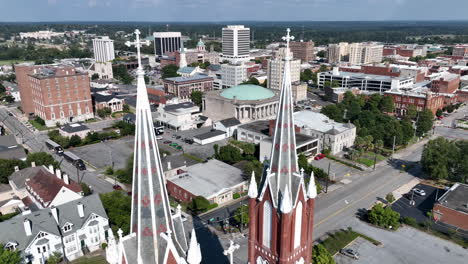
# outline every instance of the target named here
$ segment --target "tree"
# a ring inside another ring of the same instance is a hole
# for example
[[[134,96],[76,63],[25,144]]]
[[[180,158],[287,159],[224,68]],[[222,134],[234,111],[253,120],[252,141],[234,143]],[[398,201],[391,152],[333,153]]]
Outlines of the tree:
[[[42,126],[45,126],[46,125],[45,121],[41,118],[42,117],[36,116],[34,120],[35,120],[35,122]]]
[[[249,84],[256,85],[260,85],[259,81],[255,77],[251,77],[250,79],[241,83],[242,84]]]
[[[313,79],[313,75],[314,75],[312,71],[310,69],[306,69],[302,72],[301,72],[300,76],[300,80],[304,82],[307,82]]]
[[[249,215],[249,207],[247,204],[243,204],[239,207],[238,207],[234,213],[234,219],[235,221],[243,226],[248,225],[250,220]]]
[[[22,263],[22,260],[21,255],[19,250],[15,250],[11,251],[11,250],[5,248],[3,244],[0,244],[0,263],[5,264],[18,264]]]
[[[173,64],[170,64],[162,68],[162,73],[161,78],[163,79],[167,78],[176,77],[180,76],[177,72],[179,68],[177,65]]]
[[[94,73],[91,77],[91,80],[96,80],[100,78],[98,77],[100,77],[98,73]]]
[[[45,152],[36,152],[34,153],[30,153],[27,155],[26,164],[30,165],[33,162],[35,162],[36,166],[41,166],[43,165],[47,167],[50,165],[55,166],[53,167],[57,168],[59,167],[59,163],[49,154]]]
[[[437,109],[436,114],[437,117],[441,117],[443,114],[443,110],[441,109]]]
[[[394,110],[394,104],[393,97],[391,96],[383,96],[379,104],[379,109],[383,112],[392,113]]]
[[[336,104],[332,104],[326,106],[321,109],[321,113],[325,115],[331,119],[337,122],[342,122],[343,120],[343,112],[341,108],[339,108]]]
[[[243,171],[244,178],[245,180],[249,180],[252,174],[252,172],[255,172],[255,178],[257,183],[259,183],[262,176],[263,170],[264,165],[259,161],[257,160],[251,160],[253,161],[248,161],[246,165],[244,166]]]
[[[393,194],[392,193],[388,193],[385,198],[388,203],[393,203],[395,200],[395,198]]]
[[[333,258],[327,249],[321,244],[317,244],[313,246],[312,255],[312,263],[317,264],[335,264],[335,262]]]
[[[103,107],[105,108],[98,109],[97,112],[98,116],[102,118],[106,118],[106,117],[111,115],[112,113],[112,109],[108,107]]]
[[[215,157],[217,157],[219,153],[219,145],[218,144],[214,144],[213,146],[214,152]]]
[[[318,52],[317,53],[316,55],[321,58],[325,58],[326,56],[326,51],[324,50],[322,50]]]
[[[432,112],[427,109],[419,113],[416,124],[416,135],[420,137],[432,129],[433,125],[434,116]]]
[[[81,137],[80,137],[77,135],[73,135],[72,137],[71,135],[69,142],[69,146],[74,147],[80,146],[82,142]]]
[[[398,212],[391,210],[393,209],[389,206],[383,207],[384,206],[380,203],[374,206],[368,213],[368,218],[369,222],[375,225],[387,228],[397,229],[398,228],[400,223],[399,224],[400,215]]]
[[[48,258],[46,263],[49,264],[59,264],[61,262],[62,258],[62,253],[55,251],[57,252],[53,252],[53,254]]]
[[[128,234],[130,230],[130,225],[131,203],[131,196],[129,196],[125,193],[121,191],[115,191],[107,193],[101,194],[100,193],[100,197],[105,210],[109,219],[110,225],[114,233],[117,234],[117,231],[120,227],[122,230],[124,235]]]
[[[193,91],[191,94],[191,98],[192,102],[196,104],[197,106],[201,107],[202,105],[202,101],[203,93],[200,91]]]
[[[150,78],[149,77],[145,75],[144,78],[145,84],[147,84],[147,86],[150,82]]]
[[[1,83],[1,80],[0,83],[0,93],[4,93],[6,90],[5,86]]]
[[[10,104],[11,103],[15,102],[15,98],[14,97],[10,95],[5,95],[3,99],[8,103]]]
[[[113,68],[113,74],[115,78],[121,81],[125,84],[130,84],[133,82],[134,78],[129,74],[125,65],[121,64]]]
[[[92,191],[90,187],[85,183],[81,183],[80,186],[81,184],[82,191],[84,196],[88,196],[88,195],[92,194]]]
[[[432,179],[437,180],[453,178],[458,178],[454,175],[456,175],[457,168],[460,168],[465,161],[468,154],[461,153],[459,148],[452,142],[442,137],[439,137],[435,139],[428,142],[425,146],[422,155],[421,160],[421,164],[423,169],[428,175]]]
[[[188,206],[188,209],[197,214],[200,213],[205,212],[209,209],[210,205],[210,203],[207,199],[202,196],[196,196],[196,197],[192,199]]]
[[[124,104],[123,107],[123,112],[128,113],[130,113],[130,106],[128,104]]]
[[[416,106],[412,105],[409,105],[406,111],[406,113],[405,117],[411,120],[414,120],[415,119],[417,115],[417,111]]]
[[[225,145],[227,146],[222,146],[219,151],[218,159],[219,159],[224,162],[231,164],[241,161],[243,159],[239,149],[235,147],[230,145]]]

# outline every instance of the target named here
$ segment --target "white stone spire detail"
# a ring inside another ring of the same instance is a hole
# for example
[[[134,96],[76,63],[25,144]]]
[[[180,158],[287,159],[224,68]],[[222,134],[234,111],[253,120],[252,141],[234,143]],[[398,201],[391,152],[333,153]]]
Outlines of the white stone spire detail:
[[[185,50],[183,42],[183,40],[181,40],[180,56],[179,67],[180,68],[182,68],[187,67],[188,63],[187,63]]]
[[[195,229],[192,229],[191,236],[190,245],[187,254],[187,262],[190,264],[200,264],[202,260],[200,245],[197,240],[196,236]]]
[[[281,202],[280,209],[283,214],[287,214],[291,212],[292,210],[292,202],[288,186],[286,185],[285,191]]]
[[[255,178],[255,172],[253,171],[252,170],[252,174],[250,183],[248,191],[248,195],[250,198],[254,198],[254,199],[258,197],[258,189],[257,184]]]
[[[315,182],[314,175],[313,171],[312,171],[309,182],[307,190],[307,196],[308,198],[312,199],[316,198],[317,194],[317,191]]]

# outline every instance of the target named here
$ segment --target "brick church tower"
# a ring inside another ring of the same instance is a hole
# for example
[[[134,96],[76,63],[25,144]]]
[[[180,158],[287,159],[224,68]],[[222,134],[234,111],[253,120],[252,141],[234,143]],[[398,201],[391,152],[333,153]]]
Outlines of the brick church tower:
[[[311,175],[308,186],[304,181],[304,172],[298,168],[293,112],[294,108],[292,95],[290,66],[291,54],[289,47],[289,41],[294,39],[287,29],[287,36],[282,39],[286,41],[286,50],[284,75],[279,102],[279,110],[277,115],[269,166],[264,172],[258,187],[253,174],[249,187],[250,207],[249,212],[250,216],[248,250],[248,260],[250,264],[298,264],[311,263],[313,242],[312,238],[315,200],[317,193],[313,175]]]

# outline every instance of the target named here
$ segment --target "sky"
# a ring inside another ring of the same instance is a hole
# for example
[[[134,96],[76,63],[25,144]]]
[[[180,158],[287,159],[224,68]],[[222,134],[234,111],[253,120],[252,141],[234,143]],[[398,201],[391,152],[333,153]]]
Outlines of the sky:
[[[0,21],[7,22],[75,21],[138,21],[161,22],[199,22],[206,21],[211,22],[234,21],[358,21],[415,20],[468,20],[468,0],[0,0]]]

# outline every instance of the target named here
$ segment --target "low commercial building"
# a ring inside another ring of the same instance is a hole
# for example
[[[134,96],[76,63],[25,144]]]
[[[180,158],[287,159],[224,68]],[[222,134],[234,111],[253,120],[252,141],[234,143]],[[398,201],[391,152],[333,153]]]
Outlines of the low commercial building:
[[[0,243],[4,245],[6,250],[17,250],[21,253],[24,263],[42,264],[55,252],[60,252],[69,262],[82,256],[87,252],[93,252],[99,250],[102,243],[107,243],[107,237],[114,237],[109,226],[109,221],[98,195],[92,195],[54,207],[40,210],[33,213],[29,211],[10,219],[0,223]]]
[[[203,145],[209,144],[211,143],[225,139],[227,136],[226,132],[225,131],[217,130],[213,130],[199,135],[193,136],[193,141],[198,144]]]
[[[237,119],[242,123],[258,120],[266,120],[274,118],[277,112],[277,107],[279,95],[279,91],[269,89],[255,85],[240,85],[226,89],[212,91],[210,92],[204,93],[202,106],[204,114],[216,122],[217,121],[233,117]]]
[[[270,129],[269,121],[263,120],[259,120],[261,121],[256,121],[240,125],[237,129],[237,140],[243,142],[256,144],[260,144],[261,141],[266,138],[270,137],[269,133]]]
[[[202,196],[212,203],[216,203],[220,205],[227,203],[233,200],[233,194],[246,192],[248,188],[248,182],[244,179],[242,170],[215,159],[212,159],[205,163],[201,163],[187,167],[186,171],[180,173],[180,174],[167,178],[167,188],[169,195],[182,202],[190,202],[195,196]]]
[[[183,103],[174,104],[166,105],[160,105],[157,110],[155,120],[158,125],[167,127],[171,129],[178,130],[182,130],[195,129],[203,126],[207,126],[211,125],[211,120],[202,115],[198,106],[191,102],[185,102]]]
[[[230,137],[235,136],[236,132],[237,132],[237,128],[241,123],[238,119],[234,118],[227,118],[214,123],[213,126],[214,129],[222,131],[226,133],[226,137]]]
[[[175,77],[163,79],[164,87],[166,93],[172,94],[182,99],[190,99],[191,93],[194,91],[198,91],[205,92],[213,90],[213,78],[206,75],[197,74],[192,76],[186,77]]]
[[[296,152],[299,154],[303,154],[307,156],[316,156],[319,152],[319,138],[297,133],[296,134]],[[263,139],[260,143],[260,153],[259,159],[261,163],[266,160],[270,160],[270,158],[273,141],[272,137],[268,137]]]
[[[88,133],[91,132],[90,128],[85,125],[79,123],[76,123],[72,124],[67,124],[63,126],[59,129],[59,132],[62,136],[69,137],[76,135],[80,137],[81,138],[85,138]]]
[[[16,139],[14,135],[3,135],[5,136],[0,136],[0,159],[14,159],[21,160],[25,161],[27,157],[26,153],[23,147],[17,143]]]
[[[460,183],[456,183],[443,195],[442,195],[434,205],[433,210],[433,216],[435,221],[439,221],[445,224],[468,231],[468,185]]]
[[[294,121],[296,126],[301,134],[308,135],[318,139],[319,145],[319,150],[323,152],[323,149],[330,149],[332,155],[334,155],[342,151],[346,148],[353,147],[356,136],[356,127],[350,123],[339,123],[332,120],[322,114],[307,110],[294,112]]]
[[[437,78],[432,80],[431,89],[431,91],[435,93],[439,93],[452,94],[456,92],[460,85],[460,76],[459,74],[455,74],[444,72]]]

